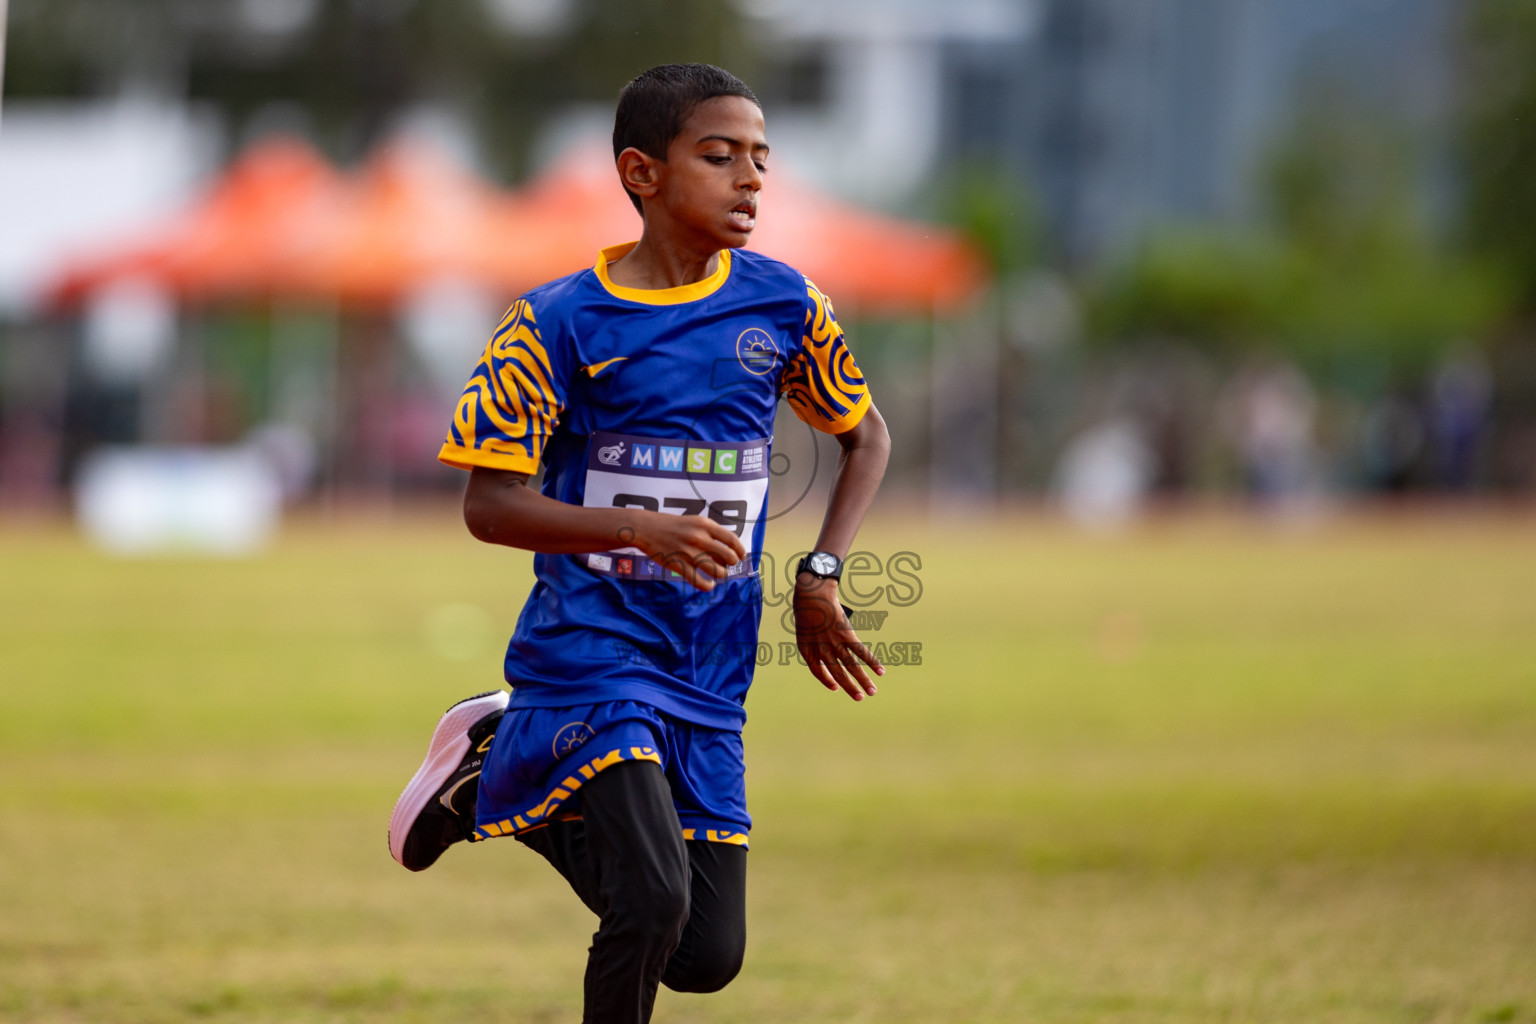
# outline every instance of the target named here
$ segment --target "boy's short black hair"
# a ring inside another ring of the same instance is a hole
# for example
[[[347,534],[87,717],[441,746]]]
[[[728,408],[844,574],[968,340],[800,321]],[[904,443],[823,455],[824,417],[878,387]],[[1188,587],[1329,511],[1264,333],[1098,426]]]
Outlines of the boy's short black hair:
[[[701,103],[722,96],[739,96],[761,106],[756,96],[744,82],[724,69],[704,63],[662,64],[645,71],[629,82],[620,92],[613,131],[614,159],[627,148],[633,147],[654,158],[665,160],[669,144],[681,131],[686,120]],[[630,197],[637,210],[642,209],[640,198],[630,191]]]

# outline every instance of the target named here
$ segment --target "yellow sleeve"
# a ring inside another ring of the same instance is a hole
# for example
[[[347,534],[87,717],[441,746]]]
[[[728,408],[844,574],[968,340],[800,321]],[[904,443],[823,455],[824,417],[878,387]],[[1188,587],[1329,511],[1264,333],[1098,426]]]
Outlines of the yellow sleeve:
[[[802,339],[794,355],[789,359],[781,386],[781,392],[800,419],[817,429],[830,434],[843,433],[857,425],[870,407],[871,398],[862,373],[848,348],[829,299],[807,278],[807,306]]]
[[[491,338],[456,407],[439,460],[455,468],[470,469],[477,466],[532,474],[537,471],[545,442],[553,432],[564,406],[568,378],[560,352],[553,361],[545,346],[530,303],[520,298],[507,312]]]

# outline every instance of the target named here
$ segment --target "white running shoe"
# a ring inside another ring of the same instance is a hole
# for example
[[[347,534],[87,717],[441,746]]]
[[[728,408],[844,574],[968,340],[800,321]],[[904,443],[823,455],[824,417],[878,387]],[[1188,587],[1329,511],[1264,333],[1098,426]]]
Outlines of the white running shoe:
[[[450,845],[469,838],[474,832],[478,784],[483,762],[509,700],[509,692],[496,689],[459,702],[444,712],[433,733],[426,758],[396,802],[390,818],[388,836],[390,852],[394,859],[412,871],[421,871],[434,864]]]

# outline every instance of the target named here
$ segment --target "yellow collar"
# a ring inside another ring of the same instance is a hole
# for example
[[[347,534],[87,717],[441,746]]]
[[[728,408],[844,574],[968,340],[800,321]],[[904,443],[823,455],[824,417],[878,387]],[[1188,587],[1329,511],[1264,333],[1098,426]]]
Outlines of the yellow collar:
[[[690,284],[664,289],[645,289],[622,286],[614,283],[609,276],[608,265],[626,255],[637,245],[637,241],[604,248],[600,252],[594,271],[603,287],[615,297],[651,305],[667,305],[691,302],[707,297],[717,291],[727,280],[731,267],[731,249],[720,250],[717,269],[705,279]]]

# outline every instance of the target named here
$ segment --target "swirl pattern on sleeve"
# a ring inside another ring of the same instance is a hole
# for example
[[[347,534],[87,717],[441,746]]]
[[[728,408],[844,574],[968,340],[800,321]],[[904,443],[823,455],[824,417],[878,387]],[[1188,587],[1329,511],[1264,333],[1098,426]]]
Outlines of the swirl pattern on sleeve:
[[[856,425],[870,406],[870,395],[862,373],[848,348],[829,299],[807,278],[807,306],[801,346],[787,367],[780,390],[799,418],[813,427],[827,433],[843,433]]]
[[[530,303],[520,298],[500,321],[458,403],[438,459],[451,466],[467,469],[477,466],[527,473],[536,473],[545,442],[553,432],[564,405],[564,386],[553,368]]]

